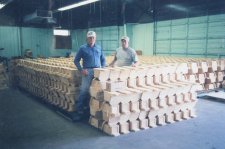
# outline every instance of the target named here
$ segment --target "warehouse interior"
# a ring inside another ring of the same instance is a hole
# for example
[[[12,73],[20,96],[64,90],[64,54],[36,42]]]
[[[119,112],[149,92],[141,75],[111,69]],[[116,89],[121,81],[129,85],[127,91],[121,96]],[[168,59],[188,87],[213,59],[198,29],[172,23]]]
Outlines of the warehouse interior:
[[[57,149],[118,148],[139,148],[143,149],[147,148],[212,149],[223,149],[225,145],[224,141],[225,135],[225,110],[224,106],[225,94],[225,0],[219,0],[89,0],[0,0],[0,149],[53,148]],[[88,31],[94,31],[96,35],[96,44],[100,45],[106,58],[106,68],[94,68],[94,78],[90,87],[89,117],[75,123],[70,114],[76,111],[76,105],[82,82],[82,75],[73,62],[81,46],[88,42]],[[123,36],[128,36],[129,47],[131,47],[136,51],[139,65],[135,67],[113,67],[109,65],[115,55],[117,48],[121,46]],[[86,4],[64,10],[65,6],[77,5],[87,2]]]

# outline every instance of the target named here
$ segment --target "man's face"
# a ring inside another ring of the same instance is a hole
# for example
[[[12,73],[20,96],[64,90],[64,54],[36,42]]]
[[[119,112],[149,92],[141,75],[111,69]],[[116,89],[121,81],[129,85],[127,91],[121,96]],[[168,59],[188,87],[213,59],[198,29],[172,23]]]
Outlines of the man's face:
[[[97,37],[92,36],[94,37],[87,37],[87,43],[91,46],[93,46],[95,44],[96,38]]]
[[[124,40],[121,40],[121,44],[123,48],[128,48],[129,44],[126,40],[122,39]]]

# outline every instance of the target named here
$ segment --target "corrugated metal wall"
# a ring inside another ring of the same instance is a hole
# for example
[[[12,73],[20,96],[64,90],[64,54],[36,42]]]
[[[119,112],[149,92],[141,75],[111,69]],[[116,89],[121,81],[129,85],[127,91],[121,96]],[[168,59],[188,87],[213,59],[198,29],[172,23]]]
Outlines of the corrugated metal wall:
[[[153,23],[147,23],[149,24],[145,24],[133,25],[133,36],[132,45],[135,50],[141,50],[144,56],[145,55],[153,55],[153,33],[154,35]]]
[[[126,26],[127,30],[127,34],[130,38],[130,46],[136,50],[142,50],[144,55],[168,55],[200,57],[204,56],[209,57],[218,57],[225,54],[225,13],[220,15],[216,15],[191,18],[187,18],[175,20],[163,21],[154,23],[142,24],[129,24]],[[21,55],[27,49],[31,49],[35,57],[39,55],[47,57],[50,56],[65,56],[69,50],[61,49],[54,49],[54,38],[52,29],[25,28],[13,27],[0,27],[0,48],[5,48],[5,51],[0,51],[0,55],[9,57]],[[103,48],[105,55],[109,55],[115,52],[116,48],[120,46],[120,37],[124,35],[124,30],[123,26],[111,26],[109,27],[101,27],[88,29],[96,31],[97,35],[97,43],[101,45]],[[87,29],[71,30],[72,42],[72,51],[77,51],[80,46],[86,42],[86,35]]]
[[[4,48],[6,50],[0,51],[0,55],[3,56],[9,57],[13,56],[17,56],[21,54],[20,47],[20,43],[18,39],[19,39],[19,31],[17,27],[1,27],[0,25],[0,48]]]
[[[180,56],[178,55],[184,56],[184,55],[188,56],[192,56],[203,57],[201,56],[210,57],[218,57],[225,56],[225,14],[221,14],[219,15],[205,16],[203,17],[189,18],[174,20],[156,22],[155,27],[155,47],[154,51],[156,55],[173,55]]]

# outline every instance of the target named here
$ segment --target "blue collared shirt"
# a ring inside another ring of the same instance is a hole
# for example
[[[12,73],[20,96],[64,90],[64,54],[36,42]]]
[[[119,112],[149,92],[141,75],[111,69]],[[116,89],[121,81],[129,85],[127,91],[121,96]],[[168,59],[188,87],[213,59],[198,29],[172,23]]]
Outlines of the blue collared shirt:
[[[79,49],[74,60],[75,66],[76,64],[77,69],[81,71],[83,69],[92,68],[96,68],[105,67],[106,63],[105,57],[100,46],[95,44],[93,47],[91,47],[87,44],[83,45],[79,48]],[[80,62],[81,58],[83,60],[83,64],[82,62],[83,67],[82,69]]]

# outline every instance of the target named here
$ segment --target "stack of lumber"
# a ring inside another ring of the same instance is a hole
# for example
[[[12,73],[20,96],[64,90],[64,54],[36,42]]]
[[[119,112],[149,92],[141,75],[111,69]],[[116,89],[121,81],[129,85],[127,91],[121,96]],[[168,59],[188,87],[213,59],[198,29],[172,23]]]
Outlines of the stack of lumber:
[[[206,90],[218,88],[221,88],[223,79],[224,81],[225,72],[224,74],[225,66],[225,59],[221,59],[203,58],[193,58],[177,57],[173,57],[153,56],[139,56],[139,60],[141,65],[152,64],[150,65],[162,64],[173,63],[178,64],[182,64],[184,68],[183,74],[186,79],[192,82],[200,84],[199,85],[199,89],[202,90]],[[108,63],[114,58],[111,56],[106,58]]]
[[[127,133],[155,127],[172,123],[188,119],[196,116],[195,111],[195,105],[197,101],[196,94],[196,90],[199,88],[197,84],[186,81],[183,75],[186,67],[183,67],[183,64],[179,64],[171,63],[173,64],[150,65],[135,67],[128,67],[108,68],[102,69],[100,68],[94,69],[94,79],[90,88],[90,92],[92,97],[90,101],[90,112],[91,116],[89,122],[93,126],[101,130],[110,135],[117,136],[121,134],[127,134]]]
[[[8,88],[8,79],[5,69],[4,65],[1,63],[0,64],[0,90],[2,90]]]
[[[64,110],[71,112],[75,110],[74,108],[75,102],[79,93],[79,88],[81,83],[80,74],[78,70],[74,68],[74,65],[71,65],[70,62],[72,60],[64,58],[59,58],[57,59],[53,58],[51,59],[33,59],[17,60],[17,65],[16,70],[18,85],[25,90],[28,91],[41,99]]]

